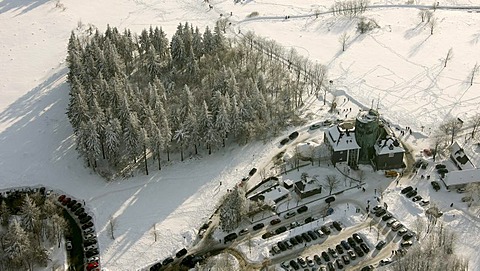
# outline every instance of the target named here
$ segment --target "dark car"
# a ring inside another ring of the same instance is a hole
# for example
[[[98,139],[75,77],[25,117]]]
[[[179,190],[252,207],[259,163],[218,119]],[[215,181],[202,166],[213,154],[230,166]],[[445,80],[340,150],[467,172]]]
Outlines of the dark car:
[[[321,265],[322,262],[320,257],[316,254],[314,256],[314,261],[315,261],[317,265]]]
[[[441,169],[437,169],[437,172],[440,174],[444,174],[449,172],[448,169],[444,168],[439,168]]]
[[[383,221],[386,221],[394,217],[393,216],[391,213],[386,213],[382,218]]]
[[[292,132],[289,136],[288,138],[291,140],[293,140],[297,138],[299,134],[296,130],[295,132]]]
[[[303,243],[304,241],[304,240],[301,235],[296,235],[295,238],[296,239],[298,243]]]
[[[96,249],[91,249],[93,250],[89,250],[85,252],[85,256],[88,258],[92,257],[99,254],[99,251]]]
[[[359,243],[359,244],[364,242],[362,238],[358,233],[354,233],[352,236],[354,240],[358,243]]]
[[[81,222],[79,223],[84,224],[90,221],[91,219],[92,221],[92,217],[91,216],[87,216],[79,221]]]
[[[308,234],[306,233],[302,233],[301,235],[303,239],[307,242],[311,242],[312,240]]]
[[[280,141],[280,145],[284,145],[288,143],[290,140],[287,138],[285,138]]]
[[[279,223],[282,221],[278,218],[276,218],[270,221],[271,226],[272,225],[274,225]]]
[[[446,165],[442,164],[436,164],[435,167],[435,169],[446,168]]]
[[[327,262],[331,261],[330,260],[330,258],[328,254],[324,251],[321,253],[321,257]]]
[[[90,221],[86,223],[81,226],[82,230],[86,230],[85,229],[93,227],[93,223],[94,222]]]
[[[159,271],[161,269],[162,265],[159,261],[158,263],[157,263],[152,266],[151,266],[149,270],[152,271]]]
[[[271,237],[275,235],[275,233],[271,232],[268,232],[264,233],[261,237],[263,238],[261,239],[266,239]]]
[[[306,222],[304,223],[309,223],[315,220],[314,218],[310,217],[306,218],[304,221]]]
[[[350,237],[346,239],[348,240],[346,241],[350,244],[349,245],[353,247],[356,246],[356,242],[355,242],[354,238]]]
[[[306,212],[308,209],[308,207],[304,205],[304,206],[301,207],[297,209],[297,212],[300,214]]]
[[[287,246],[284,242],[280,241],[278,243],[277,241],[277,246],[279,247],[281,251],[285,251],[287,250]]]
[[[256,231],[261,229],[265,226],[264,225],[263,223],[259,223],[257,224],[252,227],[254,231]]]
[[[275,230],[276,235],[277,234],[279,234],[284,232],[288,230],[287,229],[286,226],[283,226],[278,228]]]
[[[81,209],[76,210],[74,214],[78,216],[80,214],[84,212],[86,210],[83,208],[79,208]]]
[[[373,265],[369,265],[364,267],[359,271],[373,271],[374,270],[374,266]]]
[[[413,197],[417,195],[417,191],[415,190],[413,190],[409,192],[406,194],[407,199],[408,198],[409,198]]]
[[[252,168],[249,173],[249,176],[253,176],[257,171],[257,169],[256,168]]]
[[[334,220],[332,224],[333,226],[337,231],[341,231],[342,229],[342,228],[339,222],[335,221]]]
[[[419,201],[423,199],[420,195],[417,195],[413,197],[412,200],[414,202],[415,202]]]
[[[337,252],[331,248],[328,248],[327,250],[330,255],[334,258],[337,258],[338,256]]]
[[[348,256],[347,255],[343,255],[342,258],[343,261],[345,265],[346,265],[350,264],[350,260]]]
[[[186,248],[184,248],[180,250],[174,255],[178,258],[180,258],[186,255],[187,253],[188,252]]]
[[[406,187],[401,190],[401,194],[405,194],[413,190],[413,187],[412,186],[408,186]]]
[[[431,184],[434,190],[436,191],[440,190],[440,186],[438,182],[434,181],[432,181]]]
[[[311,230],[306,233],[311,237],[312,240],[317,240],[318,238],[316,234],[312,231]]]
[[[67,207],[71,209],[77,202],[76,200],[71,200],[67,205]]]
[[[59,202],[61,202],[65,199],[66,195],[60,195],[58,199]]]
[[[296,270],[299,270],[300,266],[298,264],[295,260],[291,260],[290,262],[290,266]]]
[[[335,271],[335,268],[332,262],[328,262],[327,265],[328,271]]]
[[[336,247],[335,248],[338,253],[339,254],[343,254],[344,252],[344,251],[341,245],[336,245]]]
[[[74,206],[71,207],[71,211],[74,212],[79,209],[82,205],[82,204],[77,202]]]
[[[226,236],[225,235],[224,242],[225,244],[234,240],[238,237],[237,233],[233,232],[234,233],[231,233]]]
[[[409,240],[414,237],[414,234],[412,232],[408,232],[402,236],[402,239],[406,241]]]
[[[290,243],[294,246],[298,244],[298,242],[295,237],[291,237],[290,239]]]
[[[326,235],[330,235],[331,233],[331,232],[330,228],[324,225],[322,226],[321,227],[322,232],[326,234]]]
[[[328,205],[329,204],[335,201],[335,197],[333,196],[331,196],[327,198],[326,197],[325,201]]]
[[[347,253],[351,260],[355,260],[356,259],[356,255],[354,251],[350,250],[348,250]]]
[[[69,203],[71,202],[71,198],[67,197],[68,198],[64,198],[61,203],[64,207],[65,206]]]
[[[83,242],[83,244],[84,247],[87,247],[92,245],[97,244],[97,240],[95,239],[90,239]]]
[[[359,257],[363,257],[365,254],[361,248],[357,246],[354,246],[353,248],[355,252],[358,256]]]
[[[366,243],[362,243],[361,242],[360,247],[366,254],[370,252],[370,249]]]
[[[175,260],[171,257],[167,257],[169,258],[164,259],[162,263],[163,266],[164,264],[164,266],[169,264],[173,262]]]
[[[78,219],[81,220],[87,217],[88,215],[88,214],[84,212],[78,215]]]
[[[338,269],[343,269],[344,265],[343,267],[343,264],[342,264],[340,259],[336,259],[338,260],[335,260],[336,265]]]
[[[382,208],[383,209],[380,209],[375,212],[375,216],[378,217],[380,217],[386,214],[386,210]]]
[[[346,250],[349,250],[350,248],[350,246],[347,241],[343,240],[341,242],[342,247]]]
[[[378,250],[381,250],[386,244],[386,242],[382,240],[378,242],[376,246],[377,251]]]

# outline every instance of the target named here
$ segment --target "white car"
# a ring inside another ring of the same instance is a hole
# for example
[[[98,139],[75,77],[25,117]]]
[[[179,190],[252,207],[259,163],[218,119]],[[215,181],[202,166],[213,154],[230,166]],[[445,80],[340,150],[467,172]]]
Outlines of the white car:
[[[91,227],[92,228],[88,228],[83,231],[84,236],[89,234],[93,234],[95,232],[93,228]]]
[[[98,246],[96,244],[92,244],[94,245],[91,245],[87,247],[84,248],[84,250],[85,252],[90,250],[97,249],[98,249]]]
[[[287,213],[284,215],[285,220],[286,219],[290,218],[296,215],[296,212],[292,211]]]
[[[388,265],[388,264],[392,263],[392,259],[390,258],[386,258],[384,259],[383,259],[379,262],[380,266]]]
[[[429,201],[427,200],[423,200],[419,202],[420,207],[421,206],[424,206],[429,205]]]
[[[92,234],[86,234],[88,235],[84,235],[84,240],[88,240],[91,239],[96,238],[96,235]]]

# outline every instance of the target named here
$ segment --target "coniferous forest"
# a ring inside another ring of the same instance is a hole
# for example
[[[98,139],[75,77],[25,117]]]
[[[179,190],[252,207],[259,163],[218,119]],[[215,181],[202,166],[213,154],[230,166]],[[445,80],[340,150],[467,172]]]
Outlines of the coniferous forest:
[[[318,95],[327,73],[324,66],[311,63],[293,50],[286,52],[280,45],[248,33],[236,39],[229,39],[224,34],[225,30],[219,23],[212,30],[207,27],[202,32],[191,24],[179,24],[175,33],[169,41],[162,29],[158,27],[143,30],[140,35],[134,35],[128,30],[121,32],[109,26],[103,34],[97,30],[88,34],[76,34],[72,31],[68,46],[67,62],[69,70],[70,99],[67,114],[74,131],[77,149],[87,166],[109,179],[119,176],[128,176],[134,169],[142,167],[146,175],[153,164],[157,169],[162,169],[162,162],[170,161],[170,153],[179,154],[181,160],[194,155],[207,154],[233,143],[244,144],[252,140],[265,139],[276,134],[297,119],[299,110],[308,95]]]

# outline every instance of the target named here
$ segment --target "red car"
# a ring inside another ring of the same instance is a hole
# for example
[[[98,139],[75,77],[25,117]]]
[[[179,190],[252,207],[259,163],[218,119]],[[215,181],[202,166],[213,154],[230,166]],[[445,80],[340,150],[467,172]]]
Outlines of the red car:
[[[68,197],[68,198],[63,199],[62,204],[63,205],[65,206],[66,205],[71,202],[71,198]]]
[[[61,195],[60,197],[59,195],[58,201],[61,202],[65,199],[66,195]]]
[[[92,263],[88,263],[87,268],[88,271],[93,270],[93,269],[98,267],[98,262],[90,262]]]

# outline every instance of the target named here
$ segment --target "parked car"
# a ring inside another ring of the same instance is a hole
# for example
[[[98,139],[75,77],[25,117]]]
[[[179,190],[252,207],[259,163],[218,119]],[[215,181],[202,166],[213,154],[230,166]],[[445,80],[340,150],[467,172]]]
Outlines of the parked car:
[[[100,260],[98,256],[93,256],[95,257],[91,257],[87,259],[87,262],[90,262],[88,263],[93,262],[99,262],[99,260]]]
[[[390,220],[386,223],[387,226],[390,227],[399,220],[396,219],[394,218]]]
[[[77,200],[71,200],[67,205],[67,206],[70,210],[77,202]]]
[[[72,212],[74,212],[79,209],[82,205],[82,204],[78,202],[70,208]]]
[[[60,195],[58,198],[58,202],[62,202],[66,197],[66,195]]]
[[[306,262],[302,257],[298,257],[297,260],[297,261],[300,265],[302,268],[306,268],[307,267],[307,263]]]
[[[459,188],[455,191],[457,191],[457,193],[465,193],[466,192],[466,188]]]
[[[340,259],[336,259],[338,260],[335,260],[336,267],[339,269],[343,269],[344,267]]]
[[[87,247],[92,245],[97,244],[97,239],[95,238],[91,239],[89,239],[83,242],[84,247]]]
[[[249,176],[253,176],[257,171],[257,169],[256,168],[252,168],[249,173]]]
[[[306,233],[302,233],[301,235],[303,239],[307,242],[311,242],[312,240],[308,234]]]
[[[318,123],[314,124],[309,127],[309,130],[314,130],[318,129],[322,127],[322,125]]]
[[[272,225],[275,225],[281,222],[282,221],[278,218],[276,218],[270,221],[271,226]]]
[[[353,248],[355,252],[358,256],[359,257],[363,257],[365,254],[361,248],[357,246],[354,246]]]
[[[429,205],[430,202],[427,200],[423,200],[419,202],[420,207],[421,206],[424,206]]]
[[[374,266],[372,265],[367,265],[369,266],[365,266],[359,271],[373,271],[374,270]]]
[[[406,187],[401,190],[401,194],[405,194],[413,190],[413,187],[412,186],[408,186]]]
[[[352,236],[354,240],[358,243],[359,243],[359,244],[364,242],[362,238],[358,233],[354,233]]]
[[[294,246],[298,244],[298,242],[295,237],[291,237],[290,239],[290,243]]]
[[[224,240],[224,244],[225,244],[234,240],[238,237],[237,233],[233,232],[234,233],[231,233],[226,236],[225,236]]]
[[[325,236],[325,234],[321,231],[322,230],[318,228],[313,231],[318,235],[319,238],[324,238]]]
[[[387,212],[382,218],[383,221],[386,221],[394,217],[393,216],[392,214]]]
[[[375,212],[375,216],[378,217],[380,217],[384,215],[384,213],[385,215],[387,211],[386,210],[382,208],[383,209],[380,209]]]
[[[377,243],[376,248],[377,250],[381,250],[386,244],[386,242],[382,240],[381,240]]]
[[[315,218],[311,217],[308,217],[304,220],[306,224],[311,222],[315,221]]]
[[[306,233],[311,237],[312,240],[317,240],[318,238],[316,234],[312,231],[311,230]]]
[[[361,242],[360,247],[363,251],[363,252],[368,253],[370,252],[370,249],[366,243],[362,243]]]
[[[298,243],[303,243],[304,241],[304,240],[301,235],[296,235],[295,238],[296,239]]]
[[[406,241],[409,240],[414,237],[414,234],[412,232],[408,232],[404,235],[403,235],[402,239]]]
[[[434,190],[436,191],[440,190],[440,186],[438,182],[436,181],[432,181],[431,184]]]
[[[296,221],[294,221],[290,223],[290,229],[292,229],[300,226],[300,224]]]
[[[82,219],[80,221],[81,224],[84,224],[92,220],[92,217],[91,216],[87,216]]]
[[[408,198],[410,198],[417,195],[417,191],[415,190],[413,190],[409,192],[406,194],[407,199]]]
[[[238,234],[240,236],[242,236],[248,234],[249,230],[250,229],[247,228],[240,230]]]
[[[327,198],[326,197],[325,201],[327,204],[331,204],[330,203],[335,201],[335,196],[331,196]]]
[[[84,230],[88,228],[93,227],[93,223],[94,222],[90,221],[86,223],[81,226],[82,230]]]
[[[87,263],[86,267],[87,271],[97,270],[99,269],[95,269],[99,266],[99,263],[97,262],[90,262],[92,263]]]
[[[320,256],[319,257],[316,253],[314,256],[314,261],[315,261],[317,265],[321,265],[322,263]]]
[[[67,197],[68,198],[64,198],[61,203],[64,207],[65,206],[69,203],[71,202],[71,198]]]
[[[351,260],[355,260],[356,259],[356,255],[354,251],[350,250],[348,250],[347,253]]]
[[[446,168],[446,165],[442,164],[436,164],[435,167],[435,169]]]
[[[266,239],[271,237],[275,235],[275,233],[273,232],[267,231],[269,232],[267,232],[263,234],[262,234],[261,238],[262,236],[262,239]]]
[[[308,207],[304,205],[304,206],[301,207],[297,209],[297,212],[300,214],[306,212],[308,209]]]
[[[341,257],[343,261],[344,264],[346,265],[350,264],[350,258],[346,255],[342,255],[342,257]]]
[[[279,247],[281,251],[286,251],[288,247],[287,247],[285,243],[281,241],[277,242],[278,249]]]
[[[297,131],[295,131],[291,133],[288,138],[291,140],[293,140],[297,138],[299,134]]]
[[[399,245],[402,247],[409,247],[413,245],[412,241],[404,241]]]
[[[449,172],[449,170],[445,168],[439,168],[441,169],[437,169],[437,172],[440,174],[445,174]]]
[[[78,215],[78,219],[81,220],[87,217],[88,215],[88,214],[84,212]]]
[[[282,226],[280,227],[275,230],[275,234],[277,234],[277,235],[282,233],[288,230],[287,229],[285,226]]]
[[[88,251],[96,249],[98,249],[98,246],[96,244],[92,244],[92,245],[85,247],[84,248],[85,253],[87,251]]]
[[[309,267],[311,267],[315,266],[315,265],[314,261],[309,257],[311,256],[307,256],[305,259],[306,262]]]
[[[98,250],[96,249],[92,249],[94,250],[89,250],[85,252],[85,256],[88,257],[92,257],[99,254]]]
[[[337,258],[338,256],[337,252],[331,248],[328,248],[327,250],[330,255],[334,258]]]
[[[415,202],[419,201],[423,199],[420,195],[417,195],[413,197],[412,200],[414,202]]]
[[[85,234],[84,236],[84,240],[89,240],[90,239],[97,238],[95,237],[97,236],[92,233],[88,234]]]
[[[405,234],[405,232],[406,234],[408,230],[404,227],[403,227],[399,229],[397,233],[400,237],[401,236]]]
[[[330,256],[326,253],[328,252],[323,251],[321,254],[321,257],[327,262],[331,261],[330,260]]]
[[[71,250],[72,248],[72,244],[70,240],[67,240],[66,243],[66,248],[67,250]]]
[[[284,261],[286,262],[282,262],[280,265],[283,269],[288,271],[290,270],[290,266],[288,262]]]
[[[348,240],[346,241],[350,244],[349,245],[353,247],[356,246],[356,242],[355,242],[354,238],[350,237],[346,239]]]
[[[332,226],[333,224],[333,226],[337,231],[341,231],[342,229],[342,228],[339,222],[337,221],[333,221]]]
[[[332,262],[328,262],[327,265],[328,271],[335,271],[335,267]]]
[[[296,215],[296,212],[292,211],[288,212],[284,215],[285,220],[286,219],[288,219]]]
[[[289,263],[291,267],[295,269],[295,270],[299,270],[300,266],[298,264],[295,260],[291,260]]]
[[[83,208],[78,208],[80,209],[76,210],[74,214],[77,215],[78,215],[84,212],[86,210]]]
[[[291,240],[288,240],[284,241],[284,243],[287,247],[288,249],[292,249],[293,248],[293,244],[289,241]]]
[[[384,266],[389,264],[392,263],[392,259],[390,258],[386,258],[381,260],[380,260],[379,264],[380,266]]]
[[[259,223],[255,225],[251,228],[255,231],[257,231],[263,228],[264,226],[264,224],[263,223]]]
[[[289,138],[285,138],[280,141],[280,145],[284,145],[288,143],[290,141]]]
[[[350,246],[347,241],[343,240],[341,242],[342,247],[346,250],[349,250],[350,248]]]
[[[339,254],[343,254],[344,252],[344,251],[341,245],[336,245],[335,248],[338,253]]]
[[[152,271],[158,271],[162,268],[162,264],[159,262],[155,263],[155,264],[151,266],[149,270]]]
[[[461,200],[463,202],[469,202],[473,201],[473,198],[470,196],[464,196],[466,197],[462,197]]]
[[[322,226],[321,227],[322,232],[326,234],[326,235],[330,235],[331,233],[331,232],[330,228],[324,225]]]
[[[167,258],[162,261],[162,265],[164,265],[164,266],[169,264],[173,262],[175,260],[171,257],[169,257]]]

